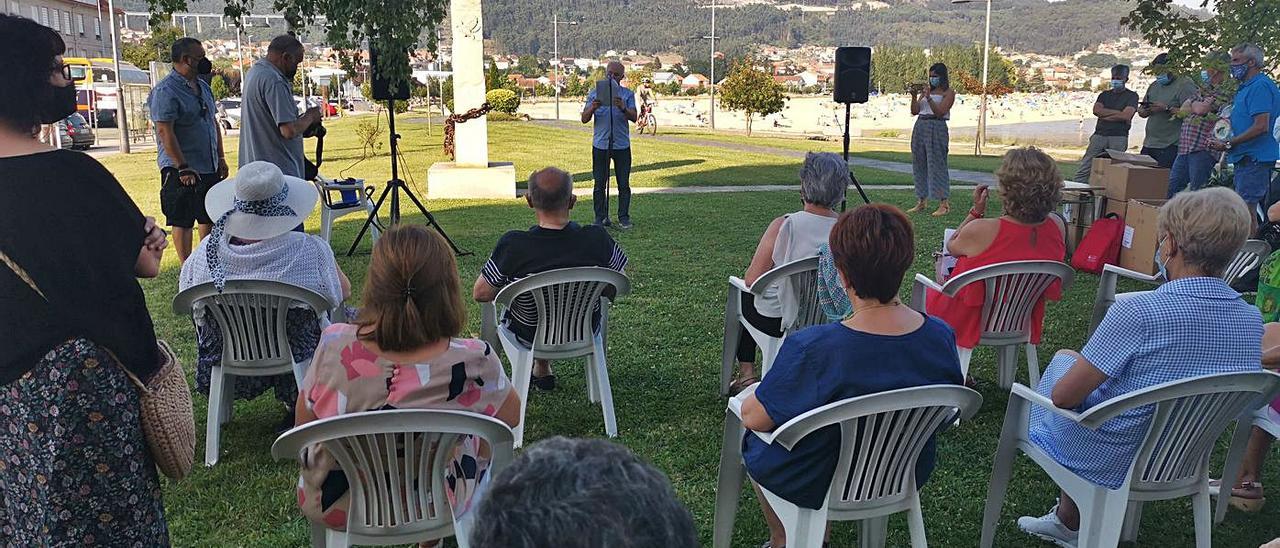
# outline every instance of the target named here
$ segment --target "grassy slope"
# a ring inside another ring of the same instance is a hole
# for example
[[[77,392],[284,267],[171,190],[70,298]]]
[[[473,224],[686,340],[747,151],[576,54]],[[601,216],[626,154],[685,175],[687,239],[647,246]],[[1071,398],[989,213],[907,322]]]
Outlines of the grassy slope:
[[[724,403],[716,394],[726,276],[742,272],[762,230],[772,218],[797,207],[791,192],[636,196],[634,206],[637,229],[616,235],[630,255],[634,293],[620,301],[612,316],[610,368],[622,442],[670,475],[679,496],[693,512],[704,544],[709,544]],[[269,460],[269,449],[281,411],[269,395],[251,402],[239,402],[232,422],[224,428],[222,461],[213,469],[198,467],[189,479],[165,486],[166,507],[176,546],[302,546],[308,529],[294,507],[295,466]],[[987,481],[1007,399],[994,385],[993,354],[980,348],[972,363],[986,400],[979,416],[940,438],[938,467],[922,495],[929,538],[935,546],[974,546],[977,541]],[[472,281],[500,233],[532,224],[532,214],[518,202],[480,201],[428,203],[451,236],[476,255],[458,259],[464,285]],[[600,410],[586,401],[581,359],[558,365],[563,387],[552,393],[534,393],[531,398],[527,434],[532,442],[551,435],[603,436]],[[1097,281],[1095,276],[1080,275],[1064,301],[1050,306],[1040,360],[1046,363],[1053,349],[1082,345]],[[997,536],[997,546],[1036,546],[1012,525],[1018,514],[1041,513],[1052,505],[1055,492],[1045,476],[1021,458]],[[514,134],[543,145],[537,154],[499,148],[494,157],[539,164],[552,162],[582,172],[586,161],[574,133],[495,123],[495,141]],[[169,306],[176,289],[177,259],[169,253],[161,277],[143,282],[159,335],[174,344],[188,365],[194,363],[194,341],[189,319],[175,316]],[[1189,500],[1147,505],[1142,534],[1142,545],[1191,546],[1193,538]],[[1227,522],[1214,531],[1217,546],[1255,546],[1277,535],[1277,505],[1256,516],[1232,513]],[[150,154],[105,160],[147,214],[160,214]],[[945,219],[917,217],[916,272],[932,272],[928,253],[939,245],[943,227],[955,224],[970,205],[966,196],[957,196],[956,213]],[[754,546],[767,535],[755,501],[744,491],[735,534],[735,546]],[[654,163],[679,163],[712,155],[713,149],[683,147],[648,151]],[[368,258],[368,244],[354,258],[338,257],[359,292]],[[708,165],[696,164],[645,173],[652,185],[683,172],[692,180]],[[337,225],[334,246],[345,250],[360,223],[351,216]],[[912,199],[908,191],[878,191],[874,198],[905,207]],[[893,519],[889,546],[908,544],[905,521]],[[432,154],[411,144],[406,152],[419,174]],[[834,546],[853,545],[853,526],[837,524]],[[363,164],[359,173],[376,180],[383,158]],[[580,222],[590,221],[590,203],[582,202],[573,215]],[[204,397],[196,395],[198,430],[203,433]],[[469,332],[478,333],[478,306],[471,305]],[[406,142],[425,129],[405,124]],[[1273,464],[1264,482],[1280,486]],[[352,154],[341,145],[331,146],[335,157]],[[735,161],[726,157],[720,169],[731,169]]]

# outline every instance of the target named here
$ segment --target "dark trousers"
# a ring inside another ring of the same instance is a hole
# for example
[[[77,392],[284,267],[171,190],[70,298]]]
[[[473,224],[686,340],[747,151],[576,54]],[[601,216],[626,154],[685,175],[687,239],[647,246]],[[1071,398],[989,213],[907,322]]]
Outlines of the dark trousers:
[[[741,304],[742,313],[747,322],[757,329],[773,337],[782,337],[781,324],[782,318],[765,316],[758,312],[754,304],[754,295],[750,293],[742,293]],[[740,327],[740,338],[737,350],[737,357],[740,362],[747,362],[754,363],[758,346],[745,327]]]
[[[607,191],[609,180],[610,159],[612,161],[618,188],[618,218],[620,222],[630,221],[629,209],[631,194],[629,179],[632,163],[631,148],[608,150],[593,147],[593,174],[594,184],[593,201],[595,220],[598,225],[609,219],[609,205],[607,197]]]
[[[1157,162],[1159,167],[1167,169],[1171,169],[1177,156],[1177,151],[1178,147],[1176,143],[1173,145],[1162,148],[1142,147],[1140,153],[1154,158]]]

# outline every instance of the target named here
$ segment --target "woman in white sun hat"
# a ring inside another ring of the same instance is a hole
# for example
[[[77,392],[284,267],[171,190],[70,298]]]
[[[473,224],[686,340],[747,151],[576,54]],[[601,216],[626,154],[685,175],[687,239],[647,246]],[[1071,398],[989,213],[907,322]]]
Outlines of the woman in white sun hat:
[[[181,270],[179,291],[210,281],[221,289],[226,280],[271,280],[306,288],[325,296],[336,306],[350,295],[350,282],[338,266],[329,244],[315,236],[293,231],[313,210],[318,199],[318,192],[313,185],[301,179],[284,175],[278,167],[267,162],[259,161],[242,166],[234,178],[210,189],[204,202],[210,217],[216,221],[210,236],[201,241]],[[293,426],[297,388],[293,373],[272,376],[238,378],[234,385],[235,399],[252,399],[269,389],[274,389],[275,397],[285,406],[287,413],[280,422],[280,430]],[[318,343],[323,321],[308,309],[299,308],[288,311],[287,324],[290,345],[296,361],[310,360]],[[213,322],[197,322],[198,353],[196,384],[201,393],[208,395],[211,368],[221,362],[223,345],[221,333]]]

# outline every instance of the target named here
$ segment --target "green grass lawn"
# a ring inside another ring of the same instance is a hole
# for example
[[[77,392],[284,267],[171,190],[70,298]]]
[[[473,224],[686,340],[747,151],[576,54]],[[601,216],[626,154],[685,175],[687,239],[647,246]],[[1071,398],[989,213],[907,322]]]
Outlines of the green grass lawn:
[[[694,515],[703,545],[709,545],[725,401],[717,396],[726,277],[743,273],[760,235],[770,220],[799,206],[793,191],[733,194],[637,195],[633,204],[636,229],[615,234],[629,255],[633,293],[620,300],[612,314],[609,360],[620,434],[617,439],[664,471]],[[269,394],[252,402],[237,402],[235,417],[224,428],[221,462],[211,470],[199,465],[185,481],[166,483],[164,493],[172,539],[177,546],[301,546],[307,543],[307,527],[295,506],[296,465],[270,460],[269,451],[282,410]],[[938,467],[922,492],[926,526],[933,545],[965,547],[977,544],[983,501],[1008,396],[995,386],[994,355],[981,348],[972,361],[985,401],[980,414],[939,438]],[[637,184],[730,184],[724,174],[776,170],[781,181],[794,181],[795,160],[718,153],[715,149],[642,143],[646,163],[667,166],[637,173]],[[514,201],[432,201],[427,204],[451,236],[473,255],[458,259],[463,284],[471,284],[496,240],[506,230],[526,228],[534,222],[531,210]],[[526,433],[530,443],[554,435],[603,437],[601,410],[586,399],[582,359],[556,364],[562,386],[552,393],[531,393]],[[517,161],[521,174],[544,164],[562,165],[583,178],[588,164],[585,135],[528,124],[493,124],[494,158]],[[1098,279],[1080,274],[1062,302],[1049,306],[1040,361],[1045,364],[1057,348],[1079,348],[1083,342]],[[1042,546],[1017,532],[1013,521],[1022,514],[1041,514],[1053,504],[1056,491],[1045,475],[1026,459],[1019,459],[997,538],[998,546]],[[159,336],[171,342],[190,369],[196,358],[191,319],[174,315],[170,304],[176,291],[178,260],[169,252],[160,278],[142,282]],[[1191,503],[1184,499],[1147,505],[1140,536],[1142,546],[1192,546]],[[1228,521],[1214,531],[1217,546],[1253,547],[1280,534],[1280,505],[1273,504],[1260,514],[1229,513]],[[147,214],[160,216],[152,154],[110,157],[104,161]],[[955,225],[970,205],[964,193],[957,193],[953,214],[943,219],[915,216],[917,236],[915,272],[932,272],[929,253],[939,246],[944,227]],[[440,157],[438,141],[425,138],[425,125],[404,123],[405,154],[421,185],[426,165]],[[743,490],[734,546],[757,546],[768,535],[753,496]],[[353,280],[357,302],[368,259],[367,242],[354,258],[339,255],[339,264]],[[331,138],[332,165],[351,165],[360,150],[340,134]],[[386,157],[366,161],[349,173],[375,180],[386,177]],[[352,216],[337,224],[334,247],[345,251],[360,223]],[[913,199],[909,191],[872,191],[873,199],[906,207]],[[901,516],[891,520],[889,546],[908,545],[906,522]],[[833,546],[851,546],[855,538],[852,524],[836,524]],[[206,398],[196,395],[197,429],[202,438]],[[584,200],[574,212],[574,220],[588,223],[592,206]],[[479,307],[471,304],[468,333],[479,333]],[[1274,461],[1263,483],[1280,485]],[[314,232],[318,214],[307,222]]]

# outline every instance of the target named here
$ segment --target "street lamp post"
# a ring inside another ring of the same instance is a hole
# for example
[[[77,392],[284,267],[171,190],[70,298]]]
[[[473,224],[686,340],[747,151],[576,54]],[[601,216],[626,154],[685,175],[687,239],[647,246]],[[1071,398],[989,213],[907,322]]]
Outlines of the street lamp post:
[[[111,33],[113,61],[115,71],[116,115],[116,119],[119,136],[119,152],[126,154],[130,153],[130,147],[128,131],[128,120],[125,107],[125,102],[122,91],[122,76],[120,64],[119,45],[119,39],[114,6],[114,0],[108,0],[109,23],[111,27]]]
[[[988,84],[991,26],[991,13],[992,5],[991,0],[986,0],[985,34],[984,41],[982,71],[982,90],[977,134],[975,140],[975,155],[981,155],[986,136],[986,124],[988,105],[988,99],[987,94]],[[951,0],[953,4],[971,3],[974,0]]]
[[[241,34],[242,34],[240,25],[238,23],[236,26],[237,52],[238,56],[240,98],[244,98],[244,82],[245,78],[244,61]]]
[[[553,64],[553,85],[555,92],[555,116],[556,120],[560,120],[560,92],[559,69],[561,61],[558,49],[558,30],[560,25],[567,25],[574,26],[578,25],[578,21],[560,21],[557,14],[553,14],[553,54],[555,58]]]
[[[711,51],[710,62],[710,129],[715,130],[715,93],[716,89],[715,68],[716,52],[715,41],[718,37],[716,34],[715,26],[716,0],[711,0],[711,34],[702,38],[710,40]]]

